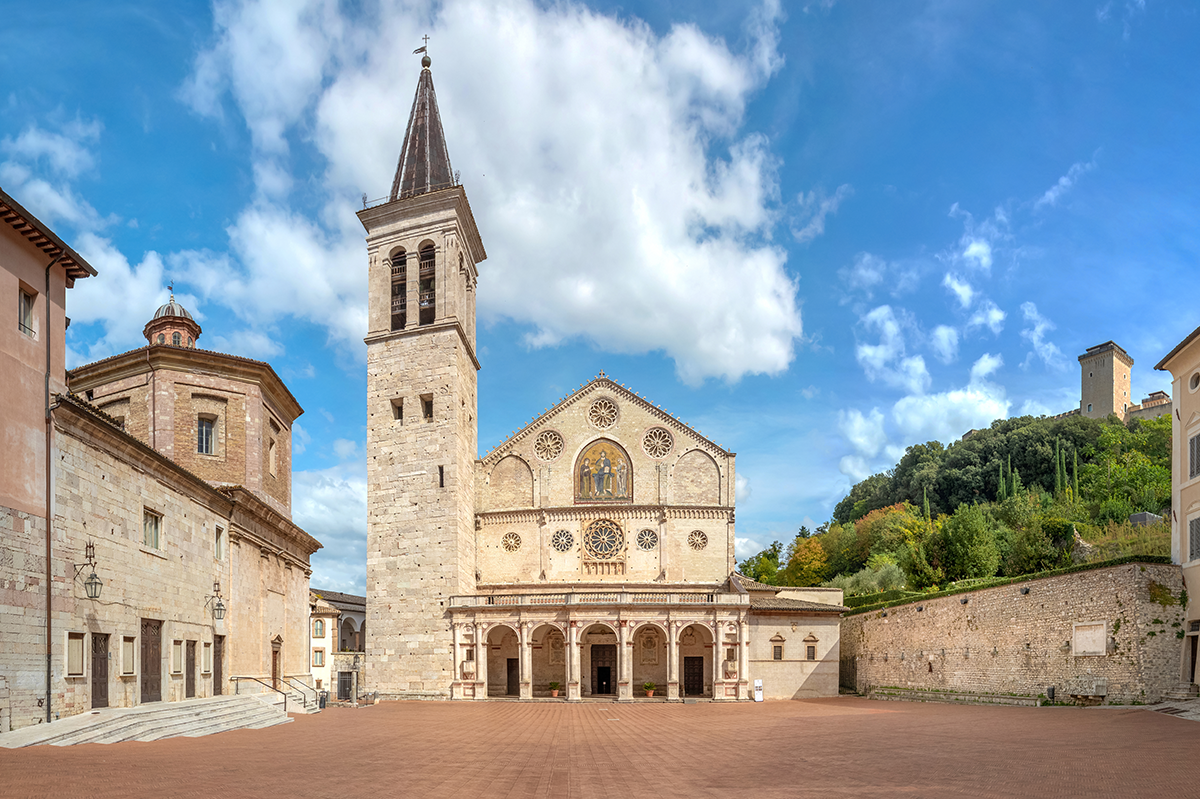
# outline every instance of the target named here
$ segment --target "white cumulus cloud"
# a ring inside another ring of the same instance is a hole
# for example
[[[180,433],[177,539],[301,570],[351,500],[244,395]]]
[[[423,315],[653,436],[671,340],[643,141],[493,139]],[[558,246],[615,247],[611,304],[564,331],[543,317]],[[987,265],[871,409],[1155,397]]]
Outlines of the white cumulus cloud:
[[[948,289],[958,300],[961,307],[965,309],[970,306],[974,298],[976,292],[971,285],[957,275],[950,273],[946,273],[943,279],[942,285]]]
[[[745,103],[783,62],[777,51],[780,5],[769,1],[748,16],[745,51],[736,51],[690,24],[678,24],[659,34],[637,19],[600,14],[576,3],[539,4],[526,0],[460,2],[423,10],[391,5],[344,6],[328,0],[288,3],[248,0],[219,3],[214,13],[215,44],[200,54],[182,95],[198,113],[227,119],[233,110],[252,133],[257,194],[231,226],[231,257],[209,259],[213,282],[229,289],[229,304],[271,285],[275,298],[256,310],[266,320],[289,313],[326,325],[337,341],[359,342],[366,327],[364,270],[365,248],[351,198],[383,195],[390,185],[419,69],[408,49],[379,43],[415,42],[428,30],[440,108],[454,166],[460,171],[490,257],[482,266],[477,307],[484,321],[506,317],[529,326],[527,344],[546,347],[578,336],[614,352],[664,351],[675,360],[678,375],[690,383],[786,370],[802,328],[794,278],[785,269],[786,251],[769,240],[781,212],[775,159],[764,136],[743,130]],[[291,153],[300,137],[317,149],[325,171],[320,177],[295,173]],[[319,222],[292,209],[293,194],[316,186],[328,200]],[[814,211],[801,230],[821,224],[846,194],[841,188],[832,198],[813,198]],[[303,281],[291,274],[290,258],[298,258]]]
[[[985,354],[973,364],[968,385],[941,393],[906,397],[897,402],[893,408],[892,416],[904,442],[914,443],[934,440],[949,443],[961,437],[966,431],[987,426],[995,419],[1007,417],[1010,403],[1002,386],[986,379],[1003,364],[1000,356]]]
[[[945,363],[950,363],[957,357],[959,336],[955,328],[944,325],[938,325],[933,331],[930,339],[932,347],[939,360]]]
[[[879,337],[877,344],[859,342],[856,346],[856,357],[868,378],[873,381],[879,380],[889,385],[902,388],[911,393],[921,393],[929,386],[930,376],[922,356],[907,356],[901,320],[890,306],[884,305],[874,309],[860,319],[862,326]]]
[[[1027,368],[1035,357],[1041,360],[1046,367],[1063,371],[1067,366],[1067,361],[1059,347],[1047,339],[1047,334],[1056,328],[1051,321],[1040,314],[1035,303],[1026,302],[1021,305],[1022,313],[1027,326],[1021,330],[1021,337],[1030,343],[1031,349],[1023,365]]]
[[[819,189],[798,195],[799,210],[792,227],[793,236],[800,242],[807,242],[824,233],[825,220],[828,215],[836,212],[841,202],[853,194],[853,188],[848,184],[840,185],[833,195],[827,197]]]

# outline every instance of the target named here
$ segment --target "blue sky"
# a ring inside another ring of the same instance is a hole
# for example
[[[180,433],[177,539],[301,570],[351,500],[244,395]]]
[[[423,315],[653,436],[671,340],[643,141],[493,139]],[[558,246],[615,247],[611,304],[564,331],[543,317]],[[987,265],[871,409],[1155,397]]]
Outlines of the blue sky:
[[[388,192],[420,65],[411,52],[427,32],[447,139],[488,249],[479,284],[480,454],[602,369],[738,454],[738,556],[822,522],[856,479],[890,466],[907,445],[935,438],[947,442],[1002,415],[1059,413],[1078,405],[1078,353],[1113,338],[1134,356],[1134,401],[1170,382],[1151,367],[1199,322],[1200,116],[1200,21],[1192,2],[902,2],[541,4],[512,0],[439,4],[283,1],[198,3],[59,2],[0,27],[0,185],[67,239],[101,271],[70,294],[68,350],[73,365],[139,346],[141,325],[166,298],[167,282],[205,328],[201,346],[271,361],[306,410],[295,431],[294,518],[327,546],[314,559],[313,585],[361,592],[365,575],[365,247],[355,208]]]

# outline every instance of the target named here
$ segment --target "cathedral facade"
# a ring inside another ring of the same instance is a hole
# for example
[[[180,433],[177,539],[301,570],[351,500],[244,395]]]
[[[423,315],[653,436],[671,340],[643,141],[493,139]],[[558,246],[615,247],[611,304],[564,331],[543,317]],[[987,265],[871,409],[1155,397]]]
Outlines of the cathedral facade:
[[[837,695],[840,592],[832,589],[776,589],[735,573],[735,455],[602,373],[504,441],[483,459],[478,459],[475,299],[479,264],[487,257],[464,190],[451,167],[426,56],[390,196],[358,213],[367,234],[369,295],[368,370],[368,439],[367,688],[385,698],[608,697],[626,701],[650,692],[668,698],[752,699],[757,680],[767,697]]]

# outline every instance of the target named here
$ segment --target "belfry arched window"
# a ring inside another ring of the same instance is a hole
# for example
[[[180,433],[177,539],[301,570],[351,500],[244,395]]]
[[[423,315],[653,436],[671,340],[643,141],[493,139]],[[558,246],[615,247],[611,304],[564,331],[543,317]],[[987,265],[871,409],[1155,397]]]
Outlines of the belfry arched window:
[[[391,255],[390,262],[391,286],[391,331],[403,330],[406,324],[407,312],[407,253],[401,249]]]
[[[431,243],[427,243],[421,247],[419,254],[419,324],[423,326],[434,323],[436,310],[435,275],[435,246]]]
[[[175,346],[181,346],[182,342],[182,337],[180,332],[174,332],[172,335],[172,344]]]

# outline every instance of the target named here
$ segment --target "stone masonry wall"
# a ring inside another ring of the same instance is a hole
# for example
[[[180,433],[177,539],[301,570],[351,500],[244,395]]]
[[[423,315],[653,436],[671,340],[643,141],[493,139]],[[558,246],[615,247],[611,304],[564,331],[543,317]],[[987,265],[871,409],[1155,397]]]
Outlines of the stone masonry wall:
[[[1132,563],[942,597],[843,618],[841,629],[841,685],[863,692],[874,686],[1038,695],[1053,685],[1060,701],[1074,694],[1092,695],[1095,681],[1107,681],[1107,703],[1155,702],[1178,681],[1183,613],[1179,601],[1184,587],[1179,566]],[[1075,624],[1102,623],[1105,655],[1076,654]]]

